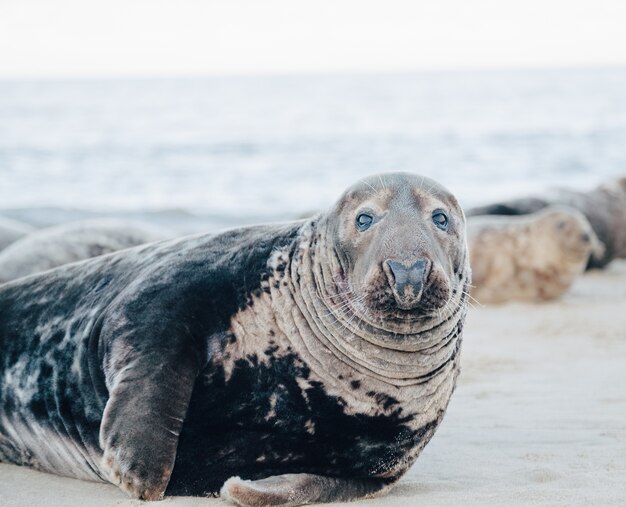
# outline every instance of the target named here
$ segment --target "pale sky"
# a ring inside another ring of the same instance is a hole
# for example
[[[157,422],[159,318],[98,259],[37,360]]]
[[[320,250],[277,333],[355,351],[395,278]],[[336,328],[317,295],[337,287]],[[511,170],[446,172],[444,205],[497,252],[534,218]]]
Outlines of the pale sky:
[[[226,0],[0,0],[0,78],[45,77],[180,76],[194,75],[356,71],[389,71],[474,68],[558,67],[626,64],[626,0]]]

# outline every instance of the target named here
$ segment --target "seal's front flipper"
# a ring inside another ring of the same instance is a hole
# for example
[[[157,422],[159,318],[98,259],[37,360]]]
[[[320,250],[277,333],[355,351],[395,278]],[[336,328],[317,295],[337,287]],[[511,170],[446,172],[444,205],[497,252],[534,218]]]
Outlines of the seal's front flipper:
[[[133,497],[148,500],[158,500],[162,498],[170,478],[176,454],[178,439],[187,410],[197,371],[196,359],[190,354],[158,353],[150,354],[145,352],[139,356],[123,358],[124,368],[112,368],[107,379],[110,389],[109,399],[106,405],[100,430],[100,445],[104,451],[102,466],[111,481]]]
[[[374,497],[383,494],[392,487],[393,481],[380,479],[357,479],[339,478],[310,474],[285,474],[254,481],[244,480],[238,477],[232,477],[225,482],[220,492],[222,498],[241,506],[252,507],[275,506],[289,507],[311,503],[349,501]]]

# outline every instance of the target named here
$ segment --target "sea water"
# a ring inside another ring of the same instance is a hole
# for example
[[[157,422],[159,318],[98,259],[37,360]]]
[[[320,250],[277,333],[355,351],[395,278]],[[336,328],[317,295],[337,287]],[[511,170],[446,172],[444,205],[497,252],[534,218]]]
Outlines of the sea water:
[[[289,219],[328,206],[351,182],[375,172],[412,171],[437,179],[457,194],[465,206],[554,186],[585,188],[616,175],[626,175],[626,67],[570,70],[547,70],[330,75],[214,77],[179,79],[117,79],[58,81],[0,81],[0,213],[42,224],[90,214],[123,214],[147,212],[185,221],[189,216],[210,217],[214,225]]]

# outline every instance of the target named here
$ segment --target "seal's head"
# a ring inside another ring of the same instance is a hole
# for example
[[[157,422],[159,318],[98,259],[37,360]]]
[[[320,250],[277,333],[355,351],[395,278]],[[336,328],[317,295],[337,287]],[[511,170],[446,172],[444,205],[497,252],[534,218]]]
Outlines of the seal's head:
[[[463,290],[462,284],[468,283],[468,272],[464,214],[455,197],[435,181],[421,176],[405,173],[393,173],[366,178],[346,190],[334,207],[325,217],[331,243],[338,261],[333,277],[340,293],[350,293],[351,305],[361,319],[372,321],[393,319],[412,320],[437,315],[449,302],[454,295]]]
[[[537,235],[534,243],[538,251],[536,255],[536,262],[544,264],[554,263],[559,264],[567,263],[584,266],[588,260],[590,255],[601,257],[604,253],[604,247],[595,234],[588,220],[579,210],[566,206],[557,205],[550,206],[539,212],[535,216],[531,216]]]

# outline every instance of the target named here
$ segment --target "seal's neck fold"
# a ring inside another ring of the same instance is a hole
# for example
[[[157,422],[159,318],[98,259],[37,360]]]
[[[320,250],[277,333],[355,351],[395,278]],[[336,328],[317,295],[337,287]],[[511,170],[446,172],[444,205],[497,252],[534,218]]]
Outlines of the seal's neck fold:
[[[432,318],[415,320],[410,322],[376,321],[363,306],[358,293],[351,284],[347,272],[349,268],[326,239],[322,224],[311,223],[304,228],[290,259],[289,274],[296,304],[311,331],[302,337],[311,353],[320,357],[329,353],[350,367],[394,385],[406,385],[420,383],[431,377],[455,359],[459,347],[462,328],[466,312],[466,290],[459,290],[448,306]]]

